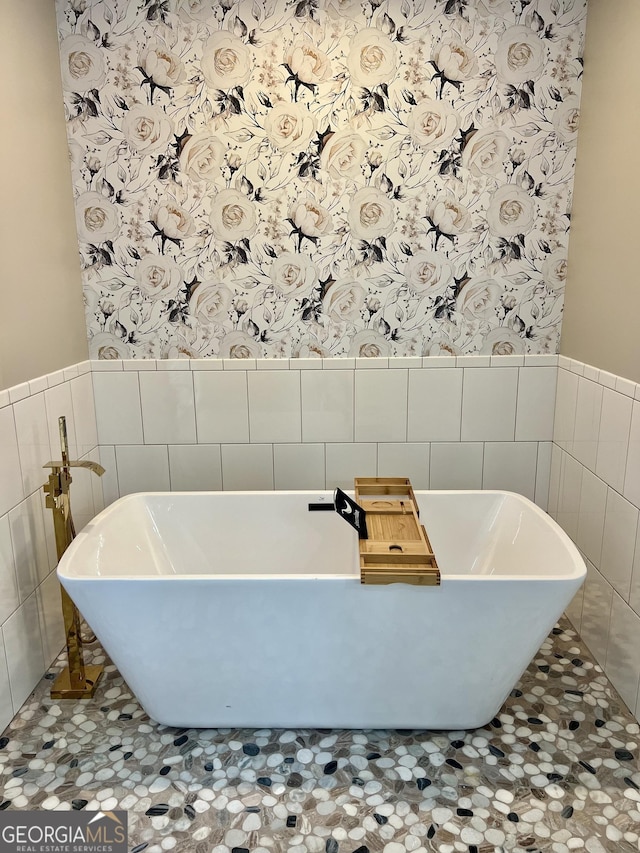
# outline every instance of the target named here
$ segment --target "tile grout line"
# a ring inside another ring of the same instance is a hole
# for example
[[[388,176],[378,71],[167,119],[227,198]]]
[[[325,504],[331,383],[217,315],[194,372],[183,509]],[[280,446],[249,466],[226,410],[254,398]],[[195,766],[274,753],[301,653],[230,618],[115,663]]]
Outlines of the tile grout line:
[[[248,446],[252,444],[251,435],[251,415],[250,406],[249,383],[249,372],[250,371],[246,370],[241,372],[244,373],[245,389],[244,387],[246,401],[247,433],[248,437],[247,442]]]

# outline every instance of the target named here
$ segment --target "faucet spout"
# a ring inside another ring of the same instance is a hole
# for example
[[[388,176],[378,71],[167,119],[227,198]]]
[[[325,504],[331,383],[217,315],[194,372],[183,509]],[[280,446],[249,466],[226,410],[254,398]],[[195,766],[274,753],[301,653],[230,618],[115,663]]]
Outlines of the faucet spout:
[[[50,461],[43,465],[43,468],[51,468],[56,473],[66,467],[76,467],[88,469],[97,475],[102,476],[105,472],[105,468],[98,463],[90,460],[68,460],[66,461]]]

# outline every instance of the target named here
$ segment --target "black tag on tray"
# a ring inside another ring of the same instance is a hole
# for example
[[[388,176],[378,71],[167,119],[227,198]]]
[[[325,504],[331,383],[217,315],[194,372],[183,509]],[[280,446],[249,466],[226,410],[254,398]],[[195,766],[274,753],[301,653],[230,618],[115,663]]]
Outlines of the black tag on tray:
[[[350,524],[358,533],[360,539],[367,539],[366,511],[343,491],[337,487],[334,493],[334,503],[336,512]]]

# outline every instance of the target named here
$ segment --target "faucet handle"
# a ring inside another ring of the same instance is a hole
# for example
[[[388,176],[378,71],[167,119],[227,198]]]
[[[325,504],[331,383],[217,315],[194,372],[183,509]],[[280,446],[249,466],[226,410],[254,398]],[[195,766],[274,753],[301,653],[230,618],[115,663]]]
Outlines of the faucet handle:
[[[102,476],[105,472],[105,468],[98,463],[90,460],[70,460],[66,461],[50,461],[43,465],[42,468],[50,468],[55,472],[61,470],[66,467],[76,467],[88,469],[99,476]]]

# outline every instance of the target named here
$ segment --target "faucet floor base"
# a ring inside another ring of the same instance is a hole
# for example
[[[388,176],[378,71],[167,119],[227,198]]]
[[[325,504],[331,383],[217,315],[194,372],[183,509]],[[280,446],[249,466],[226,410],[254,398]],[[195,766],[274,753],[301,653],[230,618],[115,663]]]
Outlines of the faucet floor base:
[[[75,673],[72,675],[68,666],[63,669],[53,683],[50,694],[52,699],[88,699],[94,696],[99,681],[104,669],[103,665],[85,665],[84,668],[85,675],[84,680],[79,679]]]

